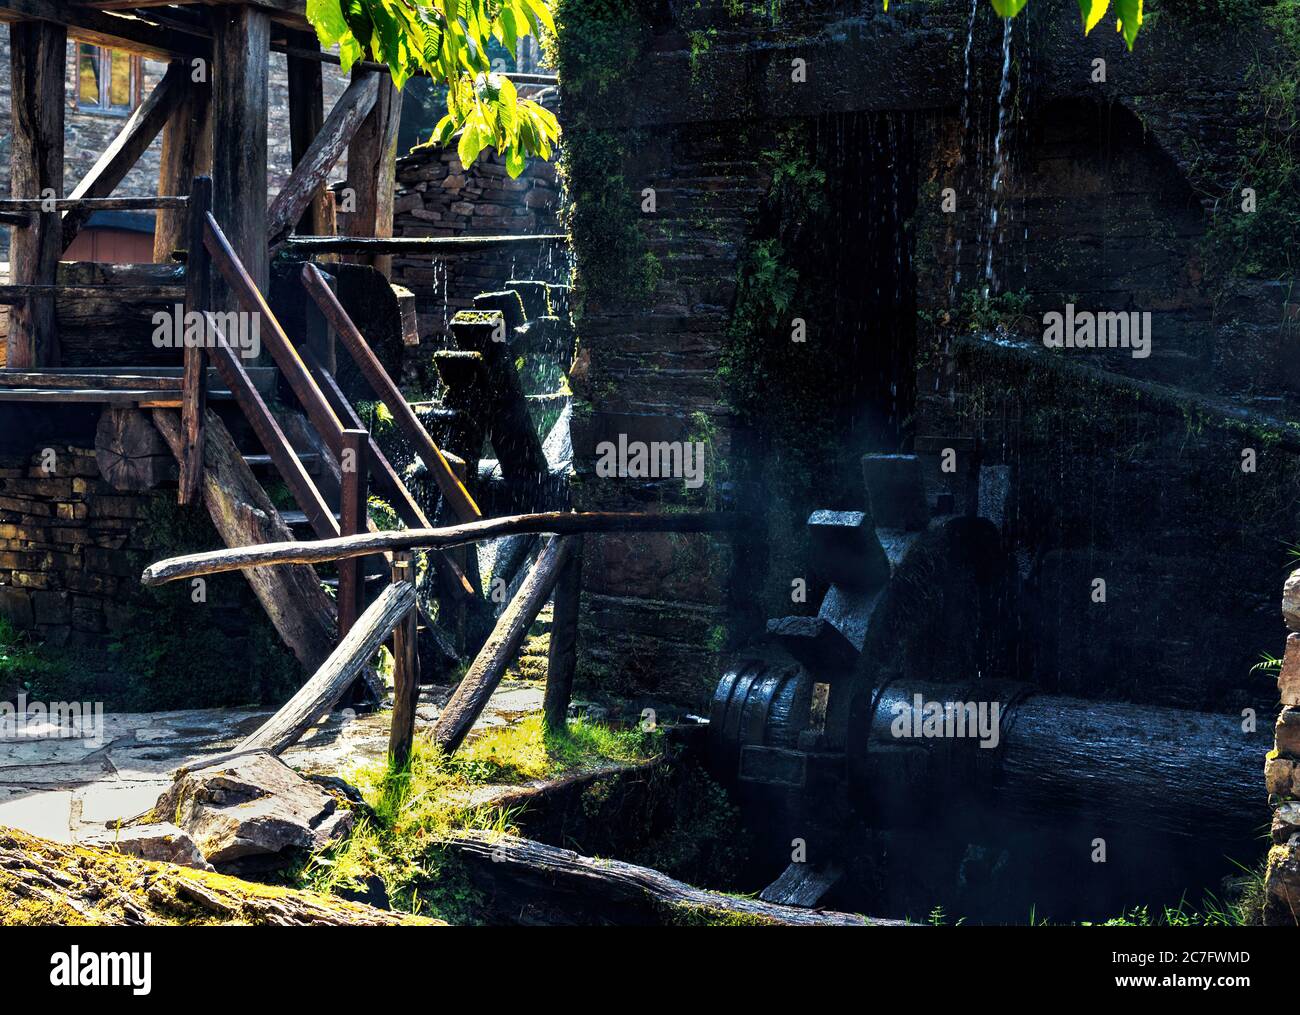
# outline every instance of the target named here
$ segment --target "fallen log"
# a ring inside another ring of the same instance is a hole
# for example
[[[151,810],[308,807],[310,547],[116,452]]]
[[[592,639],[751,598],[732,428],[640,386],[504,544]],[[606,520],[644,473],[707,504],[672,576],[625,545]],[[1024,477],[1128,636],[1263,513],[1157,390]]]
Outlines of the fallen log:
[[[460,746],[518,651],[528,631],[580,543],[576,537],[555,536],[549,541],[513,599],[497,621],[492,632],[441,714],[433,732],[433,741],[447,753],[452,753]]]
[[[178,476],[177,464],[158,430],[147,413],[138,409],[109,406],[103,410],[96,429],[95,442],[96,461],[101,475],[116,491],[139,492],[153,489]]]
[[[670,877],[657,870],[615,860],[587,857],[572,851],[526,839],[479,830],[452,833],[445,844],[469,865],[470,876],[492,895],[491,908],[525,922],[649,924],[731,924],[813,926],[853,926],[904,925],[903,921],[874,919],[855,914],[790,907],[698,888]]]
[[[56,843],[9,828],[0,828],[0,926],[129,926],[204,924],[291,926],[367,926],[432,925],[440,922],[379,909],[307,891],[253,883],[208,871],[127,856],[107,849]]]
[[[559,535],[608,532],[714,532],[738,530],[752,524],[748,515],[725,512],[639,513],[631,512],[547,512],[494,518],[440,528],[395,530],[307,542],[288,541],[253,545],[168,558],[146,567],[141,582],[148,587],[201,575],[269,565],[318,563],[401,549],[435,548],[440,549],[521,533],[549,533]]]

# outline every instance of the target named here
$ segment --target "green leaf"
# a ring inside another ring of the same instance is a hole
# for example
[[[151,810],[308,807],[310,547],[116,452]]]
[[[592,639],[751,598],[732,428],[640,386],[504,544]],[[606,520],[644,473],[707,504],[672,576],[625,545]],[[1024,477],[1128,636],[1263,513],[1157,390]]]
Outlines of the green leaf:
[[[481,118],[481,114],[476,114],[476,118],[467,122],[458,145],[458,156],[464,168],[469,168],[477,158],[480,153],[491,141],[491,132]]]
[[[523,151],[517,146],[513,146],[506,151],[505,158],[506,169],[510,178],[515,179],[522,173],[526,166],[526,157]]]
[[[1014,17],[1026,6],[1027,0],[991,0],[992,5],[996,13],[1003,18],[1010,18]]]
[[[1116,0],[1116,13],[1118,17],[1118,28],[1122,33],[1128,48],[1131,51],[1143,21],[1143,0]]]
[[[1109,0],[1078,0],[1085,35],[1089,33],[1104,16],[1109,6]]]
[[[306,12],[308,20],[314,26],[321,46],[328,48],[339,42],[350,30],[340,7],[339,0],[307,0]]]
[[[548,4],[540,0],[524,0],[527,8],[534,16],[547,30],[550,34],[555,35],[555,24]],[[1022,7],[1025,0],[1021,0]]]

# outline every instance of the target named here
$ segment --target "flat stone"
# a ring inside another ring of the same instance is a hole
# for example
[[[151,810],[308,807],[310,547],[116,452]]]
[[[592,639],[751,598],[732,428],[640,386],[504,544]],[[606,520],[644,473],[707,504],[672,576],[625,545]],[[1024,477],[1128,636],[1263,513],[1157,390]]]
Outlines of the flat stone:
[[[1287,627],[1293,631],[1300,631],[1300,568],[1290,574],[1285,583],[1282,600],[1282,609],[1283,617]]]
[[[152,808],[158,796],[170,784],[165,779],[146,782],[104,782],[92,784],[75,791],[75,796],[81,806],[80,820],[87,823],[102,824],[129,819],[140,815]]]
[[[1288,706],[1300,706],[1300,633],[1290,633],[1287,639],[1278,680],[1279,691],[1282,704]]]
[[[1281,753],[1300,758],[1300,707],[1292,706],[1285,706],[1280,713],[1275,728],[1276,747]]]
[[[144,859],[164,862],[202,869],[212,870],[191,838],[185,831],[167,821],[153,824],[130,826],[117,830],[110,830],[81,841],[85,844]]]

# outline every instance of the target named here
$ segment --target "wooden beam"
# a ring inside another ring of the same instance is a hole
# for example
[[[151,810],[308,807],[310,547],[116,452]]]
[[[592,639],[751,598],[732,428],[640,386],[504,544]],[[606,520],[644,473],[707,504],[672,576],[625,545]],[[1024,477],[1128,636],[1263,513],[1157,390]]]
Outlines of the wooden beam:
[[[576,539],[571,536],[552,536],[507,608],[502,613],[488,638],[443,710],[432,734],[434,743],[447,754],[454,752],[467,736],[508,667],[515,657],[528,631],[550,595],[564,568],[576,549]]]
[[[205,458],[202,482],[202,499],[215,528],[225,544],[273,543],[291,539],[291,533],[244,461],[223,422],[209,409],[205,423]],[[315,672],[324,661],[336,639],[335,606],[321,586],[314,568],[293,568],[255,568],[244,571],[244,576],[285,644],[308,672]],[[179,462],[183,448],[183,435],[178,412],[154,412],[155,422]]]
[[[556,585],[548,651],[547,677],[543,702],[543,721],[547,729],[558,731],[565,730],[577,659],[577,638],[581,592],[582,535],[571,537],[577,543]]]
[[[460,519],[466,521],[481,517],[481,512],[462,482],[455,476],[442,453],[385,370],[314,264],[304,264],[302,275],[303,284],[352,357],[375,394],[387,407]]]
[[[212,70],[213,108],[213,214],[257,289],[266,292],[269,281],[269,263],[266,239],[268,65],[270,26],[266,12],[251,6],[221,6],[209,8],[214,33]],[[223,279],[213,280],[213,309],[221,311],[239,310],[238,300]]]
[[[184,196],[167,196],[163,197],[146,197],[56,198],[52,200],[45,198],[20,198],[0,199],[0,209],[37,213],[79,210],[95,211],[100,210],[152,210],[160,208],[185,209],[188,199]]]
[[[295,169],[301,164],[312,143],[320,133],[325,120],[322,64],[318,61],[303,58],[291,53],[286,56],[290,126],[291,160]],[[319,234],[332,232],[332,221],[328,218],[323,185],[315,193],[307,210],[300,218],[295,227],[298,232]],[[307,52],[319,51],[319,42],[314,32],[295,33],[289,32],[289,42],[298,44],[293,48]],[[274,216],[269,213],[268,218],[273,221]],[[274,224],[270,228],[274,232]]]
[[[76,202],[86,198],[107,198],[149,147],[179,104],[187,88],[187,71],[183,62],[173,61],[155,87],[141,104],[134,110],[121,130],[67,197]],[[92,213],[91,206],[83,204],[64,213],[62,224],[62,250],[68,248]]]
[[[80,373],[62,371],[54,372],[31,372],[12,369],[0,370],[0,388],[60,388],[83,389],[89,388],[164,391],[179,393],[181,389],[181,381],[178,377],[121,373],[117,374]]]
[[[157,193],[162,197],[188,194],[195,177],[210,177],[212,169],[211,85],[205,72],[201,81],[194,81],[195,69],[188,61],[173,62],[184,76],[185,85],[181,99],[164,125]],[[185,210],[158,209],[156,218],[152,259],[157,263],[170,263],[172,250],[187,246],[187,224],[190,220]]]
[[[17,23],[34,19],[66,27],[68,38],[97,45],[123,50],[158,60],[167,61],[176,57],[211,57],[211,46],[207,40],[195,34],[160,27],[140,19],[103,12],[62,0],[0,0],[0,20]]]
[[[10,26],[11,104],[11,193],[19,197],[38,200],[63,193],[66,30],[62,25],[34,21]],[[14,304],[9,319],[6,365],[13,368],[37,368],[60,363],[53,294],[27,297]],[[55,283],[59,258],[63,249],[61,221],[57,211],[41,210],[33,215],[29,227],[14,229],[10,252],[12,283],[47,285]]]
[[[394,629],[393,653],[394,673],[393,711],[390,728],[389,753],[393,766],[399,770],[409,760],[414,738],[419,691],[420,665],[416,649],[418,612],[415,608]],[[414,584],[414,562],[410,551],[398,551],[393,555],[392,579],[395,584],[405,582]]]
[[[454,237],[386,237],[380,238],[360,236],[290,236],[283,242],[286,248],[297,253],[356,254],[385,254],[403,256],[435,255],[442,257],[460,254],[476,254],[516,246],[524,247],[544,243],[565,244],[569,242],[568,234],[466,236]]]
[[[419,548],[441,549],[521,533],[549,533],[566,535],[605,532],[717,532],[738,530],[754,524],[751,516],[726,512],[639,513],[635,512],[549,512],[500,517],[428,530],[395,530],[309,542],[289,541],[200,553],[165,559],[145,568],[141,582],[148,587],[195,576],[274,564],[319,563],[376,553]]]
[[[353,79],[340,97],[275,199],[268,213],[268,236],[273,245],[295,226],[321,190],[332,168],[352,140],[375,105],[380,88],[380,81],[377,75],[364,75]]]
[[[187,505],[197,500],[200,490],[204,450],[204,424],[207,401],[207,357],[201,344],[184,348],[182,423],[184,442],[181,463],[178,498],[180,505]],[[188,221],[188,245],[192,255],[186,261],[185,311],[203,314],[209,311],[211,297],[211,275],[209,259],[203,241],[212,193],[211,178],[197,177],[191,183]]]
[[[370,71],[357,71],[355,75],[375,78],[378,89],[376,101],[355,135],[348,149],[348,185],[356,205],[347,220],[346,231],[351,236],[386,238],[392,236],[396,149],[402,99],[389,76]],[[360,263],[368,263],[387,276],[391,276],[391,256],[368,253],[357,258]]]
[[[9,285],[0,285],[0,305],[9,304],[17,305],[32,301],[56,297],[63,299],[101,299],[108,298],[121,302],[160,303],[164,304],[179,301],[184,295],[184,287],[171,285],[141,286],[84,285],[51,283],[24,283]]]
[[[369,433],[365,429],[346,428],[341,431],[342,449],[339,456],[341,473],[339,532],[341,536],[355,535],[367,530],[367,490]],[[356,558],[338,561],[338,611],[340,632],[345,635],[351,628],[361,610],[362,596],[360,561]]]

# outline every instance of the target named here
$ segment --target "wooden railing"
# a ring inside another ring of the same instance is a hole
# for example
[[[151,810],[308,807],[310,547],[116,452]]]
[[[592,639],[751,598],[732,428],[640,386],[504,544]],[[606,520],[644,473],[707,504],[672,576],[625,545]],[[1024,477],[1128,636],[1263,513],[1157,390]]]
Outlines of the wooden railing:
[[[489,519],[438,529],[379,532],[315,542],[288,542],[227,549],[166,559],[147,567],[141,582],[150,587],[203,575],[271,565],[349,560],[384,549],[394,553],[393,584],[385,595],[392,599],[394,587],[409,586],[410,551],[416,548],[446,548],[503,536],[531,533],[553,534],[461,681],[434,728],[433,741],[449,753],[458,749],[512,661],[545,602],[555,593],[543,715],[549,728],[563,728],[569,703],[575,662],[580,588],[580,560],[583,535],[600,532],[722,532],[750,525],[748,517],[731,513],[573,513],[551,512]],[[342,646],[267,727],[305,731],[308,718],[317,718],[340,697],[348,684],[337,674],[345,659],[354,676],[369,657],[361,654],[373,641],[352,636],[358,631],[374,632],[387,622],[391,631],[400,618],[370,607]],[[395,673],[394,708],[389,747],[395,764],[405,764],[414,736],[418,673],[411,644],[415,633],[409,616],[394,645]],[[283,736],[268,734],[259,741],[256,734],[247,741],[255,750],[261,742],[284,750]],[[308,717],[301,707],[290,708],[300,698],[315,711]],[[373,642],[372,655],[388,632]]]

